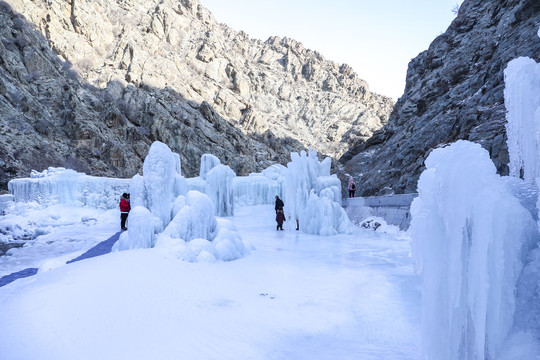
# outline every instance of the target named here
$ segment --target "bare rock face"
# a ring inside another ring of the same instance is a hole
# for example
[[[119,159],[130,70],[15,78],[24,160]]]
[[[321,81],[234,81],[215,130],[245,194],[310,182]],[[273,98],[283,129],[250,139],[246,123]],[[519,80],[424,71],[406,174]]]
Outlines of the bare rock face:
[[[415,192],[418,178],[424,167],[424,160],[432,149],[463,139],[479,143],[488,151],[499,173],[508,174],[508,152],[506,144],[504,94],[504,70],[508,62],[519,56],[528,56],[540,62],[540,40],[537,35],[540,22],[540,0],[465,0],[457,16],[445,33],[436,38],[428,48],[409,63],[405,93],[398,101],[387,125],[366,142],[355,145],[339,160],[346,164],[345,171],[357,176],[360,181],[359,190],[362,195]]]
[[[386,123],[393,104],[391,99],[369,92],[368,86],[346,65],[337,65],[292,39],[272,37],[265,42],[254,40],[215,21],[210,13],[196,0],[115,0],[13,0],[0,3],[0,135],[0,188],[13,176],[27,175],[30,169],[40,170],[47,166],[66,166],[95,175],[131,176],[138,171],[151,143],[156,140],[164,142],[181,155],[183,172],[188,176],[197,175],[201,154],[212,153],[240,174],[258,171],[272,163],[287,163],[290,153],[311,146],[323,154],[339,157],[352,145],[366,140]]]

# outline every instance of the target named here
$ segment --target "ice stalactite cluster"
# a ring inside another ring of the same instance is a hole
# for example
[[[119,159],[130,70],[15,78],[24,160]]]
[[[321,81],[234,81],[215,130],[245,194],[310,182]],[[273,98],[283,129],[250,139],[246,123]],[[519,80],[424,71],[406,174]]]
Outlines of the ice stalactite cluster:
[[[187,179],[187,186],[189,190],[195,190],[207,194],[211,199],[215,205],[215,212],[217,216],[222,216],[226,217],[234,215],[234,193],[233,182],[236,177],[235,173],[229,166],[221,164],[220,160],[216,156],[209,154],[204,154],[201,158],[200,172],[199,177]]]
[[[351,224],[345,212],[341,207],[341,184],[336,175],[330,175],[331,162],[329,157],[319,163],[316,151],[291,154],[292,162],[286,167],[276,164],[259,173],[244,177],[237,177],[231,168],[221,163],[217,157],[207,154],[202,156],[200,177],[185,180],[181,173],[180,156],[172,152],[168,146],[160,142],[153,142],[143,164],[142,175],[137,174],[131,179],[113,179],[89,177],[71,170],[50,168],[46,173],[33,172],[31,179],[13,180],[9,185],[17,200],[30,201],[42,201],[47,204],[56,202],[116,209],[122,192],[130,192],[132,209],[128,218],[128,231],[122,234],[114,249],[121,250],[156,247],[177,257],[191,261],[209,261],[232,260],[250,253],[251,245],[245,244],[230,220],[215,218],[233,216],[235,204],[248,205],[273,204],[277,195],[286,199],[285,209],[290,220],[298,219],[302,231],[313,234],[328,235],[350,232]]]
[[[540,64],[529,58],[521,57],[510,61],[505,71],[505,105],[507,109],[507,130],[510,161],[510,170],[515,182],[519,181],[518,177],[522,177],[526,186],[535,186],[538,194],[540,190]],[[536,239],[535,244],[529,253],[523,256],[524,269],[516,286],[516,312],[514,320],[514,326],[515,332],[508,342],[510,346],[527,350],[520,350],[525,354],[535,354],[538,358],[540,351],[540,240]],[[539,214],[540,204],[540,198],[537,198],[535,214]],[[507,358],[514,356],[514,352],[508,352]]]
[[[209,154],[204,154],[201,158],[200,172],[199,175],[201,179],[206,180],[206,175],[207,177],[208,172],[218,165],[222,163],[221,162],[215,155]]]
[[[299,226],[305,233],[324,235],[333,235],[339,233],[347,233],[351,231],[351,225],[350,220],[341,206],[341,184],[336,175],[330,175],[331,159],[326,157],[321,163],[317,157],[317,151],[310,149],[306,152],[292,153],[291,157],[292,161],[288,163],[285,173],[285,205],[284,210],[288,221],[298,220]]]
[[[459,141],[447,147],[434,150],[425,161],[426,168],[418,183],[419,197],[414,200],[411,208],[412,220],[411,224],[413,255],[417,269],[422,274],[422,345],[423,359],[535,359],[540,353],[540,237],[537,224],[539,204],[536,199],[540,182],[540,64],[529,58],[519,58],[510,62],[505,70],[505,105],[507,109],[507,129],[511,177],[499,177],[487,151],[477,144]]]
[[[133,208],[128,219],[128,231],[122,234],[114,249],[119,250],[154,247],[165,254],[189,261],[227,261],[236,259],[250,253],[252,247],[244,242],[230,221],[226,220],[218,222],[216,218],[216,204],[227,215],[232,215],[232,179],[235,173],[226,166],[218,164],[212,168],[205,166],[206,188],[214,197],[214,201],[207,195],[195,190],[188,191],[188,183],[181,173],[180,158],[163,143],[155,142],[151,146],[143,165],[143,176],[135,175],[130,185],[131,199]],[[211,155],[205,158],[212,160]]]
[[[521,272],[523,250],[531,246],[533,239],[538,235],[535,223],[531,215],[509,191],[496,170],[487,152],[479,145],[464,141],[459,141],[447,147],[434,150],[426,161],[426,169],[421,175],[418,186],[419,197],[414,200],[411,208],[412,218],[413,254],[417,269],[422,275],[422,327],[423,351],[427,359],[494,359],[501,354],[504,342],[513,326],[516,284]]]
[[[218,164],[209,171],[206,176],[206,193],[212,200],[216,206],[216,215],[221,217],[234,216],[234,200],[233,181],[236,175],[228,165]]]
[[[261,173],[254,173],[247,176],[238,176],[233,179],[234,201],[236,205],[251,205],[274,204],[276,194],[282,198],[282,182],[270,178],[266,176]]]
[[[239,205],[251,205],[274,204],[275,196],[283,197],[286,167],[279,164],[275,164],[263,170],[261,173],[253,173],[248,176],[238,176],[233,179],[234,197],[235,203]]]
[[[11,194],[15,196],[15,201],[30,202],[36,202],[40,204],[66,204],[105,209],[110,209],[118,207],[118,194],[127,191],[129,184],[129,179],[106,178],[90,176],[70,169],[50,167],[42,172],[32,171],[30,178],[15,179],[8,182],[8,188]]]
[[[252,205],[273,204],[276,195],[281,197],[283,192],[284,175],[285,167],[277,164],[273,165],[266,169],[261,173],[253,173],[248,176],[237,176],[228,166],[222,165],[220,161],[214,155],[206,154],[201,157],[201,171],[198,177],[186,179],[189,190],[196,190],[208,194],[216,204],[216,212],[218,216],[232,216],[234,212],[234,207],[240,205]]]

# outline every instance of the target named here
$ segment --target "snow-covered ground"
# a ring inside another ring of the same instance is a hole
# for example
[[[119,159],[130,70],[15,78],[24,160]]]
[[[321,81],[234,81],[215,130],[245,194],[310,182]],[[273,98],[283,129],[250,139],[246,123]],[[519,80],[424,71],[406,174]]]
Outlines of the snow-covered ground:
[[[17,219],[4,217],[4,222],[49,231],[22,248],[11,250],[9,256],[0,257],[0,276],[29,267],[41,267],[37,275],[19,280],[0,288],[0,359],[15,359],[84,359],[419,359],[421,288],[420,279],[414,272],[410,255],[410,242],[404,233],[395,232],[391,235],[355,227],[353,233],[323,237],[294,230],[294,224],[284,223],[285,231],[276,231],[273,206],[260,205],[236,209],[233,221],[244,240],[256,247],[251,254],[232,262],[192,263],[178,260],[159,248],[122,251],[66,265],[62,264],[118,231],[119,214],[117,210],[102,211],[62,206],[24,213]],[[55,223],[48,227],[42,226],[48,221]]]

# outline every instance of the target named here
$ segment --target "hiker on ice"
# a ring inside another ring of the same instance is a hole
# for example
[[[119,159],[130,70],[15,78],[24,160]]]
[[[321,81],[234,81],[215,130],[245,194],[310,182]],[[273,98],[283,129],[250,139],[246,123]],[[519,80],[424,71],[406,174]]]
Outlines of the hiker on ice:
[[[353,178],[351,176],[349,179],[348,186],[349,198],[353,198],[355,197],[356,185]]]
[[[280,199],[278,195],[276,195],[275,198],[276,199],[275,204],[275,209],[277,215],[278,209],[285,207],[284,206],[284,202]]]
[[[121,213],[121,229],[123,230],[127,230],[126,225],[125,227],[126,223],[129,213],[130,209],[130,194],[126,193],[123,193],[119,205]]]
[[[283,230],[283,222],[286,221],[284,213],[282,208],[279,208],[276,213],[276,218],[277,226],[276,230]]]

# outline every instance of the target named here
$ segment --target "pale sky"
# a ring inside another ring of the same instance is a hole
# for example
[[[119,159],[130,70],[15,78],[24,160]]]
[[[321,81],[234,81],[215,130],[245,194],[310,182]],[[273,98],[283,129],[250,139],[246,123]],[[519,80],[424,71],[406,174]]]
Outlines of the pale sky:
[[[410,60],[429,47],[430,43],[439,35],[445,31],[455,17],[453,10],[463,0],[271,0],[200,0],[203,5],[211,11],[218,22],[223,23],[238,31],[242,30],[253,38],[264,40],[271,36],[289,37],[301,42],[307,48],[318,51],[328,60],[350,65],[360,77],[368,82],[370,90],[396,99],[402,95],[405,85],[407,66]]]

